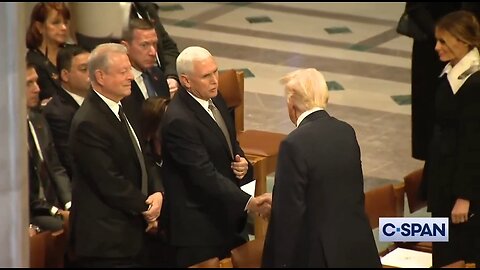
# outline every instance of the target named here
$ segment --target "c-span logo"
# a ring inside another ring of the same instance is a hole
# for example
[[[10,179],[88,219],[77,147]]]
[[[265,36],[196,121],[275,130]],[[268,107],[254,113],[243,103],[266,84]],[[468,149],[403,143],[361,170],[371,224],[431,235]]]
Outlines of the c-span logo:
[[[379,240],[382,242],[420,242],[418,241],[427,242],[448,242],[449,222],[448,218],[379,218]]]

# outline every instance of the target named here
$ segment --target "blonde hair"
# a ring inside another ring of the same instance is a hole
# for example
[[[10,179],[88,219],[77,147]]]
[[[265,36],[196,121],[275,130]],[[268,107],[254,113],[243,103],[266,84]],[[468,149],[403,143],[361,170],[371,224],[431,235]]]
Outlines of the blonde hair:
[[[327,84],[321,72],[313,68],[309,68],[307,69],[300,69],[289,73],[282,78],[281,78],[280,82],[285,85],[285,93],[288,101],[292,101],[295,106],[301,111],[306,111],[316,107],[326,108],[329,96]]]
[[[443,17],[436,23],[436,27],[446,31],[456,38],[465,43],[473,50],[473,47],[480,48],[480,27],[478,22],[474,14],[467,11],[462,10],[460,11],[455,11],[448,14]]]

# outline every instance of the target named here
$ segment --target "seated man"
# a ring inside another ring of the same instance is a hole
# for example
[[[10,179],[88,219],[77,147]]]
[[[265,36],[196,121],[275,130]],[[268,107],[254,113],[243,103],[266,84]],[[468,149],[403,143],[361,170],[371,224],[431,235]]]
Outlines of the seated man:
[[[140,113],[146,98],[158,96],[166,98],[170,97],[169,89],[166,80],[166,78],[161,70],[154,66],[156,60],[158,39],[154,27],[147,21],[139,19],[131,19],[128,29],[124,33],[122,43],[127,49],[128,57],[132,66],[131,70],[134,77],[131,88],[131,94],[123,98],[121,102],[127,116],[130,120],[134,128],[139,131],[141,124]]]
[[[90,90],[90,81],[88,77],[88,58],[90,53],[84,49],[76,45],[72,45],[61,49],[58,54],[57,61],[57,66],[60,76],[61,88],[58,92],[46,106],[43,111],[46,118],[51,129],[53,139],[60,161],[66,170],[69,177],[72,178],[71,159],[68,149],[68,141],[70,128],[73,117],[75,113],[82,104],[84,99]]]
[[[49,230],[54,231],[62,229],[63,222],[59,215],[64,213],[62,209],[68,210],[71,205],[71,195],[70,180],[60,163],[56,152],[47,122],[43,116],[38,110],[40,90],[37,83],[38,76],[32,64],[27,63],[26,81],[27,89],[26,97],[28,114],[27,123],[28,127],[29,169],[29,182],[30,222],[43,230]]]

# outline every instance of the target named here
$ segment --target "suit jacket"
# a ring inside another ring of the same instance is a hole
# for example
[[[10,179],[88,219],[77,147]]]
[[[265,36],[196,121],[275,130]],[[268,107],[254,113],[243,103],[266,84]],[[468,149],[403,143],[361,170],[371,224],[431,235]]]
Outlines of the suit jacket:
[[[479,154],[480,144],[479,140],[480,134],[479,122],[480,118],[480,108],[478,104],[480,100],[480,94],[477,90],[480,86],[480,72],[477,71],[469,77],[454,95],[445,74],[442,79],[439,87],[436,92],[435,101],[435,127],[430,144],[428,157],[426,161],[423,187],[427,188],[428,208],[433,213],[449,216],[457,198],[462,198],[470,200],[470,212],[480,214],[480,186],[477,181],[480,174],[480,159]]]
[[[240,189],[240,184],[246,183],[252,180],[253,170],[250,163],[248,173],[241,181],[237,180],[231,168],[232,158],[224,135],[214,120],[207,112],[184,88],[180,88],[169,105],[165,115],[162,127],[162,145],[164,162],[162,169],[170,220],[170,237],[173,245],[186,247],[199,246],[217,246],[225,248],[233,248],[232,243],[239,239],[239,234],[246,224],[246,215],[245,208],[250,196]],[[229,132],[234,155],[245,156],[236,139],[236,133],[232,118],[228,116],[226,104],[220,94],[212,100],[222,115]]]
[[[78,257],[114,258],[134,257],[140,254],[144,244],[144,231],[146,227],[142,212],[147,210],[146,195],[141,192],[141,168],[131,139],[119,120],[97,93],[92,90],[73,118],[69,146],[72,152],[73,168],[73,198],[71,214],[72,242],[73,247]],[[159,180],[149,175],[148,180],[149,188],[149,194],[162,190]]]
[[[40,88],[40,96],[39,96],[41,100],[54,96],[58,92],[62,90],[59,79],[59,75],[55,65],[51,63],[49,59],[39,50],[35,49],[36,50],[28,50],[27,55],[27,60],[33,64],[35,68],[38,78],[37,82]]]
[[[65,170],[62,166],[58,158],[48,124],[46,120],[40,112],[31,109],[28,114],[35,131],[44,160],[42,164],[35,144],[30,134],[29,137],[29,184],[30,212],[32,216],[43,215],[50,215],[50,210],[53,205],[64,210],[66,203],[71,201],[71,191],[70,180]],[[40,189],[40,184],[44,190],[47,200],[41,198]]]
[[[371,228],[364,209],[363,179],[359,147],[352,127],[346,123],[329,116],[326,111],[318,111],[307,116],[296,130],[292,131],[280,145],[275,181],[271,216],[265,242],[263,257],[263,267],[369,267],[381,267],[379,258]]]
[[[66,170],[70,178],[72,177],[71,158],[68,148],[68,142],[71,123],[74,116],[79,107],[78,103],[74,100],[72,96],[63,89],[57,93],[57,95],[52,98],[45,107],[43,111],[51,130],[53,138],[60,161]]]
[[[133,125],[137,132],[141,132],[141,126],[142,122],[141,118],[141,114],[143,103],[145,102],[145,98],[136,82],[132,79],[131,89],[131,93],[128,97],[123,98],[121,102],[124,109],[124,111],[132,125]],[[166,81],[166,77],[160,69],[155,67],[149,71],[152,84],[158,96],[166,98],[170,98],[170,94],[168,85]]]

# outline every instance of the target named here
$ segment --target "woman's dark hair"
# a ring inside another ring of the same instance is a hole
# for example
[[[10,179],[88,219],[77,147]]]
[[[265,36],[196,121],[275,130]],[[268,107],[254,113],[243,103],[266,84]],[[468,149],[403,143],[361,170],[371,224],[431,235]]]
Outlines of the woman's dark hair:
[[[68,8],[64,2],[38,2],[34,7],[32,11],[30,20],[30,24],[27,30],[26,39],[26,44],[27,48],[32,50],[38,48],[42,44],[43,38],[42,34],[40,33],[35,24],[36,22],[45,23],[48,17],[49,11],[56,10],[61,17],[66,21],[70,20],[70,12]]]
[[[142,109],[142,134],[144,138],[148,141],[154,138],[161,139],[160,137],[159,129],[161,125],[161,122],[167,106],[170,100],[162,97],[149,97],[144,103]]]

